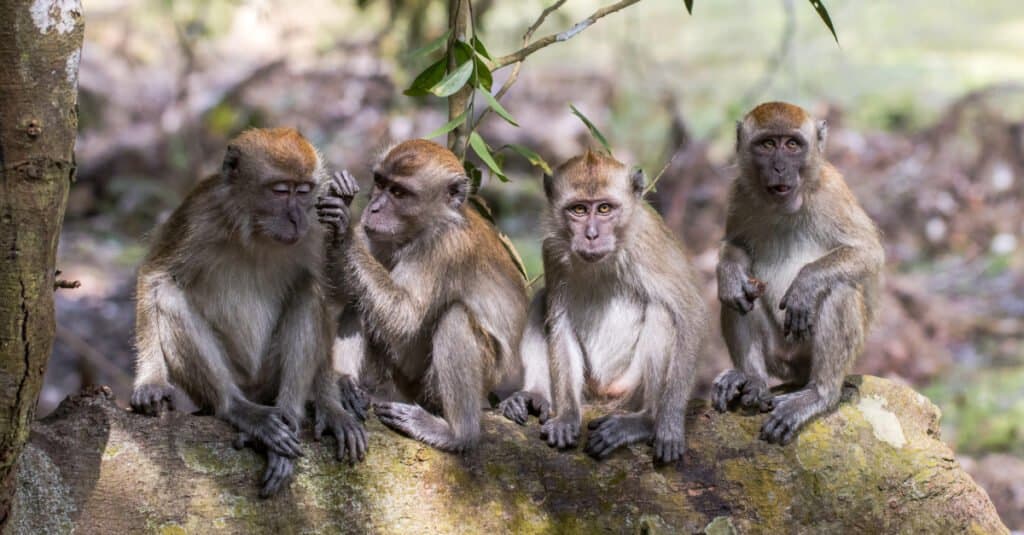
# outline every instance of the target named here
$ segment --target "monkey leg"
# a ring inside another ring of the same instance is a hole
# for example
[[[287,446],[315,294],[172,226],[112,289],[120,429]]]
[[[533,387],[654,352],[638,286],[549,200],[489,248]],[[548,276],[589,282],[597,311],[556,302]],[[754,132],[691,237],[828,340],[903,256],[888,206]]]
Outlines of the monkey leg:
[[[366,340],[362,332],[358,314],[354,306],[347,306],[338,321],[338,331],[334,340],[332,350],[332,361],[334,370],[341,376],[338,383],[340,401],[342,406],[361,421],[365,421],[369,404],[369,397],[366,391],[360,385],[366,353]]]
[[[428,389],[438,398],[444,418],[433,415],[420,405],[394,402],[378,402],[374,404],[374,412],[382,423],[395,430],[444,451],[461,452],[477,444],[480,432],[479,422],[484,384],[485,343],[478,339],[479,331],[473,327],[477,323],[463,304],[457,302],[444,313],[435,326],[431,351],[431,365],[427,373]]]
[[[544,334],[544,312],[545,292],[542,290],[536,294],[530,305],[527,321],[519,348],[523,369],[523,388],[500,402],[498,409],[507,418],[524,426],[530,414],[538,415],[541,424],[548,420],[550,413],[550,375],[548,363],[547,344]]]
[[[540,436],[551,448],[566,449],[575,447],[579,439],[582,416],[581,410],[585,368],[584,355],[566,312],[552,314],[549,310],[550,331],[548,337],[548,362],[551,376],[552,410],[554,416],[548,419],[541,427]]]
[[[768,380],[765,359],[766,352],[772,351],[769,321],[763,308],[756,305],[748,314],[741,314],[730,307],[723,306],[721,312],[722,331],[734,368],[724,371],[714,380],[712,388],[712,404],[717,411],[724,412],[738,400],[740,407],[765,411],[771,410],[772,397],[767,384]]]
[[[867,317],[862,293],[852,286],[840,285],[830,291],[819,307],[817,320],[812,335],[809,381],[801,390],[774,397],[773,410],[761,428],[761,438],[771,443],[788,444],[802,427],[815,418],[835,408],[841,398],[843,381],[863,347],[866,335]]]
[[[248,400],[236,382],[223,347],[214,329],[191,304],[182,290],[168,276],[153,275],[147,282],[147,299],[152,300],[147,320],[155,330],[156,338],[171,380],[183,388],[193,401],[202,407],[212,409],[217,416],[266,444],[268,448],[282,455],[293,456],[301,453],[296,433],[297,427],[289,424],[286,414],[276,408],[254,403]]]

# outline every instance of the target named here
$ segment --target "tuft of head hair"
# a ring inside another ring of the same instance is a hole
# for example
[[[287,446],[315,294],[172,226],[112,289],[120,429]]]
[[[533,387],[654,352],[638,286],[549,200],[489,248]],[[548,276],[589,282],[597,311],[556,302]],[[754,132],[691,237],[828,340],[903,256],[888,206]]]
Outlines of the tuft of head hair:
[[[229,142],[225,166],[231,166],[233,154],[236,158],[242,154],[251,155],[260,155],[269,163],[278,168],[288,170],[300,175],[312,176],[320,181],[324,172],[320,155],[316,149],[297,129],[287,127],[277,128],[256,128],[245,130]]]
[[[419,175],[426,166],[432,166],[435,171],[451,176],[463,175],[465,173],[462,164],[454,153],[445,147],[431,141],[423,139],[413,139],[398,143],[388,149],[375,167],[376,170],[385,167],[388,175],[406,177],[413,177]]]
[[[645,178],[640,170],[633,172],[623,163],[611,156],[601,152],[595,152],[588,148],[584,153],[571,158],[556,168],[552,176],[545,176],[544,183],[546,193],[550,199],[555,193],[557,182],[558,188],[578,192],[586,196],[596,196],[609,189],[625,187],[638,194],[642,191]],[[639,180],[639,190],[637,185]]]

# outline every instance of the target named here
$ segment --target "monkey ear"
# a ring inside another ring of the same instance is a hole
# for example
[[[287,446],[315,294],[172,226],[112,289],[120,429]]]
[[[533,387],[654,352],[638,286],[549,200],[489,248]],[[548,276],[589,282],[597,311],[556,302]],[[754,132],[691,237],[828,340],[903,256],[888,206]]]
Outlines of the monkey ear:
[[[822,120],[817,123],[817,143],[819,151],[824,152],[825,148],[828,130],[827,120]]]
[[[241,157],[241,151],[236,145],[228,145],[222,165],[222,175],[229,176],[235,173],[238,169]]]
[[[450,208],[457,209],[465,202],[468,197],[470,188],[469,185],[470,181],[468,176],[464,175],[458,175],[448,186],[448,192],[450,197],[449,202]]]
[[[638,197],[642,195],[645,186],[647,182],[647,178],[645,172],[640,168],[638,167],[632,170],[630,177],[631,186],[634,193]]]
[[[553,176],[544,172],[543,177],[543,185],[546,197],[551,200],[553,193]]]

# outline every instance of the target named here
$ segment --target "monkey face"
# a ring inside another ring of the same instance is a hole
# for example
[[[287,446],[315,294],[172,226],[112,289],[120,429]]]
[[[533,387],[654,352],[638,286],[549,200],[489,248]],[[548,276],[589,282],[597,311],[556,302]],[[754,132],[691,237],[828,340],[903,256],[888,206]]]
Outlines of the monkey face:
[[[370,200],[362,216],[361,222],[369,237],[375,241],[394,243],[402,243],[411,238],[410,231],[415,221],[420,218],[423,205],[422,193],[415,190],[413,184],[386,176],[380,173],[374,173],[374,185],[370,195]]]
[[[313,190],[316,184],[311,180],[270,180],[261,185],[254,211],[255,227],[260,235],[282,244],[289,245],[297,243],[309,231],[309,213],[314,200]]]
[[[568,201],[563,210],[566,226],[571,231],[571,251],[586,262],[597,262],[604,258],[615,250],[617,246],[617,238],[616,231],[622,212],[621,204],[612,199],[585,200],[581,199]]]
[[[272,150],[280,148],[278,140],[264,141],[259,151],[253,150],[246,151],[244,146],[229,146],[223,165],[222,172],[234,190],[247,201],[243,206],[251,207],[251,222],[254,235],[269,242],[290,245],[297,243],[306,235],[310,227],[309,218],[315,195],[317,165],[297,165],[293,162],[274,160]]]

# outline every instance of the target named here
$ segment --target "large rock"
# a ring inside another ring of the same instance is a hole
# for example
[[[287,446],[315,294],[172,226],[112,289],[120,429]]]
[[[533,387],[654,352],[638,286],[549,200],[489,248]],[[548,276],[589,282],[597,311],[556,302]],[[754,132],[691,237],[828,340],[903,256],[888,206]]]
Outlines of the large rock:
[[[332,459],[333,440],[319,445],[308,443],[291,489],[268,501],[257,498],[257,481],[264,463],[256,453],[232,450],[230,427],[212,418],[173,413],[158,420],[121,411],[102,389],[67,399],[53,415],[37,423],[22,459],[12,528],[14,533],[166,533],[407,533],[676,532],[701,533],[1007,533],[986,493],[960,468],[950,449],[938,439],[938,408],[909,388],[875,377],[853,377],[860,390],[835,413],[808,426],[789,447],[770,446],[756,438],[763,416],[715,413],[703,402],[692,402],[688,417],[688,451],[683,466],[651,467],[649,446],[634,446],[599,464],[577,451],[559,454],[537,440],[537,423],[522,428],[491,414],[484,417],[483,445],[464,457],[441,453],[390,432],[373,420],[369,424],[371,450],[364,464],[351,468]]]

